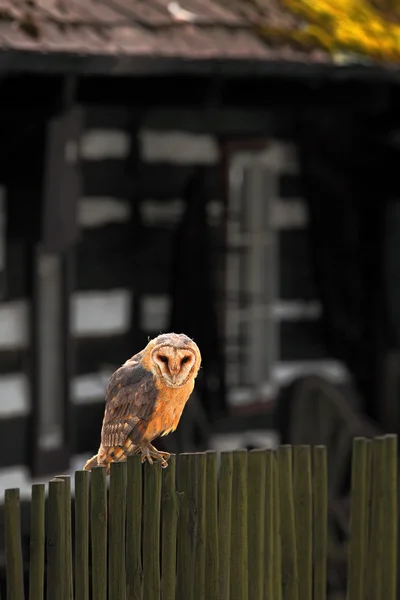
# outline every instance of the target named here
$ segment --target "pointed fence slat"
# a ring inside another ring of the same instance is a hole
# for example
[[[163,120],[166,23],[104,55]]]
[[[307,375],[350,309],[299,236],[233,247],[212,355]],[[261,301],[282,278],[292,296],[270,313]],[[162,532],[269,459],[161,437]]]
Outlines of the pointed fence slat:
[[[153,465],[146,462],[144,471],[144,494],[143,517],[143,595],[146,600],[159,600],[160,596],[160,523],[161,501],[161,464],[158,462]]]
[[[81,470],[75,473],[75,600],[89,600],[89,472]]]
[[[29,600],[44,600],[44,576],[45,554],[45,484],[34,484],[32,487],[31,510],[30,539],[30,558],[29,591]]]
[[[6,573],[7,600],[24,600],[23,564],[22,554],[21,535],[20,504],[20,494],[19,489],[9,489],[5,491],[5,541]]]
[[[222,452],[220,458],[218,498],[218,539],[219,561],[219,598],[222,600],[229,600],[230,596],[230,561],[231,539],[232,500],[233,462],[233,456],[231,452]]]
[[[127,520],[126,543],[126,561],[128,566],[126,575],[127,583],[127,600],[142,600],[142,560],[141,556],[142,526],[142,503],[143,485],[141,455],[133,455],[128,457],[127,464]]]
[[[107,600],[107,523],[108,519],[107,510],[107,498],[106,475],[104,467],[94,467],[91,473],[91,484],[90,488],[91,502],[90,512],[91,530],[91,548],[92,600]]]
[[[32,486],[28,600],[73,600],[246,600],[328,600],[327,558],[328,554],[328,516],[327,447],[286,446],[272,450],[239,450],[221,454],[219,464],[216,452],[179,455],[178,460],[172,455],[167,469],[161,470],[161,464],[142,465],[140,456],[129,457],[128,462],[112,464],[108,482],[104,467],[75,472],[75,493],[74,550],[72,554],[70,476],[59,476],[50,482],[47,503],[44,484]],[[347,600],[397,600],[398,478],[397,436],[383,435],[371,441],[361,438],[353,440],[351,466],[350,533],[348,544]],[[7,600],[24,600],[24,568],[21,539],[19,490],[5,490],[5,544]]]
[[[162,600],[175,600],[176,584],[176,555],[178,511],[178,498],[176,490],[176,459],[175,455],[171,455],[168,462],[168,468],[162,470],[162,497],[161,501],[162,515],[162,529],[161,533],[162,541],[161,589],[161,594]]]

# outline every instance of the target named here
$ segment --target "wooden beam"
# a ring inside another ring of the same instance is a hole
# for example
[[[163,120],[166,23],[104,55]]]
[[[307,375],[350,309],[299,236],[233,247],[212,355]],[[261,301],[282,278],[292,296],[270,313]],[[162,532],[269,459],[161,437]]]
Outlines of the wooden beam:
[[[76,212],[77,202],[81,194],[80,170],[78,160],[78,145],[82,122],[81,111],[65,93],[59,113],[48,120],[45,134],[44,169],[38,242],[34,246],[31,258],[32,296],[31,333],[32,355],[32,427],[30,457],[30,464],[33,474],[42,475],[68,469],[71,450],[71,431],[70,384],[72,373],[73,348],[70,332],[70,296],[73,289],[74,269],[74,256],[73,247],[78,235]]]

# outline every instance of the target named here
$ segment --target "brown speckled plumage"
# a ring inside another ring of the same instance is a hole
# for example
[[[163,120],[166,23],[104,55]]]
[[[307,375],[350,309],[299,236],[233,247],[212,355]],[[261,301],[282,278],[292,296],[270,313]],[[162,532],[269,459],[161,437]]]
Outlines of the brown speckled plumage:
[[[183,409],[193,390],[195,381],[201,362],[200,352],[196,344],[184,334],[167,333],[159,336],[150,341],[144,349],[125,362],[110,378],[105,395],[105,411],[101,434],[101,443],[97,454],[85,464],[84,469],[89,471],[95,466],[105,466],[109,472],[109,463],[123,461],[130,454],[141,453],[143,461],[147,459],[151,464],[155,460],[161,460],[163,467],[167,466],[168,453],[157,451],[151,443],[156,438],[174,431],[178,425]]]

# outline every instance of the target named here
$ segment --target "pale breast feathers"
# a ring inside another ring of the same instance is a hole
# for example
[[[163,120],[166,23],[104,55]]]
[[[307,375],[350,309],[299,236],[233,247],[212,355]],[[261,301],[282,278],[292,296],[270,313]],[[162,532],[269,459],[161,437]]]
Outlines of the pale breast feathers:
[[[142,439],[153,413],[157,399],[157,390],[154,385],[153,375],[132,359],[119,368],[110,378],[106,392],[106,404],[101,436],[102,444],[107,447],[123,445],[129,435],[133,443],[139,443]]]

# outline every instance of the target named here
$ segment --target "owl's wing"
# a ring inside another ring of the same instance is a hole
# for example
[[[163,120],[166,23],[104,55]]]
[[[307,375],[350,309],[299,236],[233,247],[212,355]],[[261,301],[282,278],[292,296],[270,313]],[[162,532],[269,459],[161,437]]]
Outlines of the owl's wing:
[[[101,436],[102,445],[107,447],[123,445],[129,435],[133,443],[139,443],[142,439],[148,423],[153,413],[158,393],[153,380],[153,374],[145,369],[136,361],[132,360],[121,367],[111,376],[106,392],[106,403]]]

